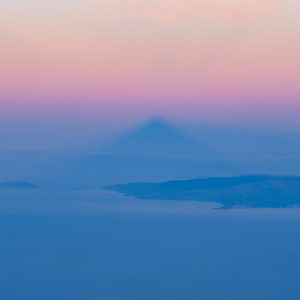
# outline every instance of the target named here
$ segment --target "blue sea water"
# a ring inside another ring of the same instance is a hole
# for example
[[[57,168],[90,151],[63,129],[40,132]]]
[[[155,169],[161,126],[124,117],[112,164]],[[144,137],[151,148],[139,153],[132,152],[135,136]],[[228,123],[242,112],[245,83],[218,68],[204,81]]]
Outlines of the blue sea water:
[[[7,300],[180,300],[296,300],[300,299],[300,209],[230,210],[214,210],[210,207],[197,202],[153,201],[140,201],[101,191],[27,191],[2,191],[0,205],[0,299]]]

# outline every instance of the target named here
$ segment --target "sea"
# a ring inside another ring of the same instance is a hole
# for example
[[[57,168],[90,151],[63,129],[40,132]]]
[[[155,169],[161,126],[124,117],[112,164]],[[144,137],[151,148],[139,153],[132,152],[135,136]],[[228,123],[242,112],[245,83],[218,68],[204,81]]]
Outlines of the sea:
[[[16,191],[0,190],[0,300],[300,300],[300,208],[274,209],[237,209],[225,210],[215,203],[204,203],[193,201],[161,201],[139,200],[99,189],[82,191],[41,189],[41,190]]]

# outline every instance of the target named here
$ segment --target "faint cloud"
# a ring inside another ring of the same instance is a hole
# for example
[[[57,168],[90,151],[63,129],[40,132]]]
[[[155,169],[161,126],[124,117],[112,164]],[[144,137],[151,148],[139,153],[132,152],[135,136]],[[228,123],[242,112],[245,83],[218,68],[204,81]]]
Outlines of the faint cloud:
[[[112,0],[121,7],[126,9],[145,14],[155,20],[163,22],[178,22],[185,21],[204,16],[212,17],[220,19],[237,20],[251,18],[263,13],[270,11],[283,0],[151,0]]]

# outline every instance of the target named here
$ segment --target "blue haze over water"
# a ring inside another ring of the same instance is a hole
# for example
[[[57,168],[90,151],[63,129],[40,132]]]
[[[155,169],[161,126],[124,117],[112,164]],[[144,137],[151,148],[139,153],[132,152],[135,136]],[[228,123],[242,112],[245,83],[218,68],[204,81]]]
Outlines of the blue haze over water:
[[[155,121],[154,126],[148,124],[115,141],[102,151],[77,152],[40,150],[29,151],[19,150],[1,152],[0,182],[21,180],[40,185],[42,189],[0,189],[0,299],[9,300],[193,300],[300,300],[300,233],[300,208],[254,209],[247,208],[224,210],[218,209],[218,204],[189,201],[140,200],[101,190],[101,186],[135,181],[158,182],[172,179],[238,175],[252,173],[276,175],[299,175],[300,160],[297,147],[282,149],[279,141],[275,148],[268,142],[263,146],[254,149],[241,142],[244,137],[232,138],[239,147],[218,147],[207,141],[196,144],[185,136],[183,148],[180,141],[182,133],[178,134],[166,124]],[[148,130],[152,140],[139,138]],[[172,137],[161,146],[166,139],[165,134]],[[226,141],[225,135],[219,136]]]
[[[0,299],[23,300],[54,299],[150,299],[206,299],[210,300],[227,299],[251,299],[294,300],[299,299],[300,237],[299,233],[300,217],[300,209],[263,209],[215,210],[198,202],[160,201],[141,201],[120,196],[113,193],[94,191],[76,193],[69,191],[52,192],[48,191],[7,192],[1,191],[1,199],[7,199],[1,202],[0,233],[1,244],[0,253]]]

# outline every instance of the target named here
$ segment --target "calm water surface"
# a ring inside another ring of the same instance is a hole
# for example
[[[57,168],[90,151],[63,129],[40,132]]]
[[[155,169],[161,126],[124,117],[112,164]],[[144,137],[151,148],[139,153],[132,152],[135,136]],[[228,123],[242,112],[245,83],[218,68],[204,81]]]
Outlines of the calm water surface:
[[[98,191],[81,192],[55,191],[15,192],[1,191],[0,196],[0,300],[63,300],[67,299],[84,300],[179,300],[183,299],[200,300],[300,300],[300,209],[275,210],[213,210],[206,205],[194,202],[180,202],[140,201]]]

